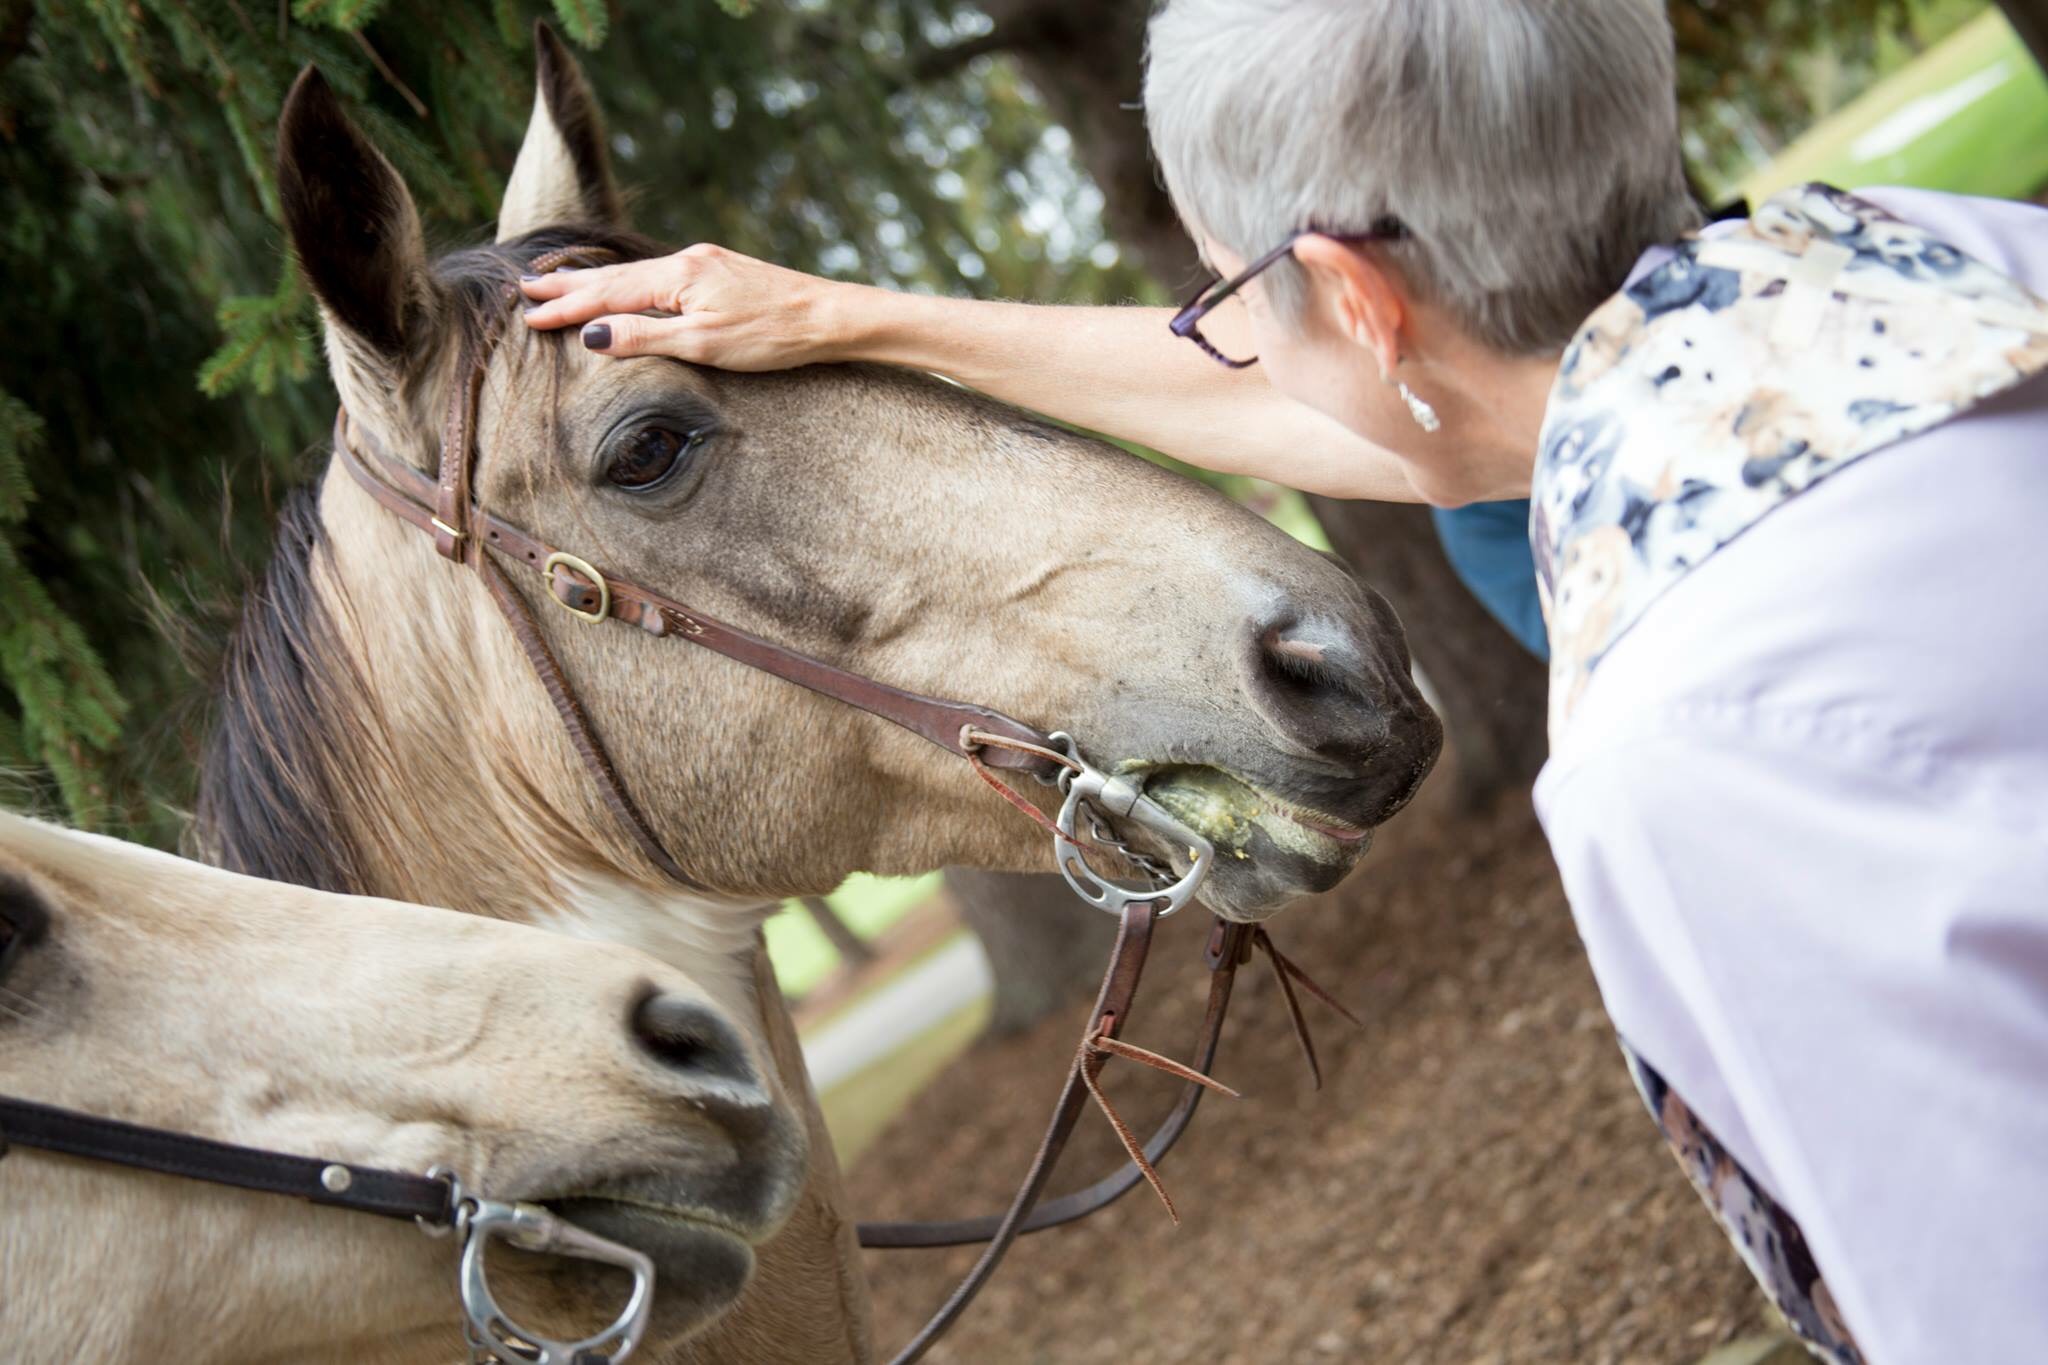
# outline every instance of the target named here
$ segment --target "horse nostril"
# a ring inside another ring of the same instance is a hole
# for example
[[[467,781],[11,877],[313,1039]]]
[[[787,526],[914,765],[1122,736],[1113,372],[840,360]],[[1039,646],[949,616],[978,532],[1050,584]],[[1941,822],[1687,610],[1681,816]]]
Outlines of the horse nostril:
[[[767,1232],[781,1225],[797,1201],[807,1168],[808,1141],[802,1117],[782,1101],[748,1052],[749,1041],[730,1016],[691,994],[665,992],[648,982],[630,1006],[626,1022],[636,1047],[660,1069],[635,1078],[668,1114],[664,1126],[681,1125],[689,1143],[676,1178],[689,1180],[688,1197],[694,1207],[729,1218],[735,1226]]]
[[[1290,663],[1297,668],[1312,669],[1325,663],[1328,648],[1326,644],[1311,640],[1291,637],[1276,627],[1269,627],[1261,639],[1262,646],[1270,657],[1285,667]]]
[[[1370,596],[1360,603],[1324,603],[1311,610],[1284,596],[1243,623],[1247,692],[1258,712],[1292,745],[1335,763],[1378,770],[1405,744],[1420,704],[1410,676],[1402,630],[1384,603]]]
[[[1260,710],[1289,738],[1330,758],[1354,756],[1347,751],[1376,746],[1385,736],[1385,722],[1379,707],[1383,688],[1368,666],[1350,632],[1336,622],[1306,621],[1289,612],[1249,622],[1252,639],[1251,693]]]
[[[630,1020],[631,1033],[642,1050],[667,1070],[686,1080],[722,1082],[728,1087],[757,1088],[760,1083],[739,1034],[720,1014],[704,1003],[679,996],[650,990],[633,1009]]]

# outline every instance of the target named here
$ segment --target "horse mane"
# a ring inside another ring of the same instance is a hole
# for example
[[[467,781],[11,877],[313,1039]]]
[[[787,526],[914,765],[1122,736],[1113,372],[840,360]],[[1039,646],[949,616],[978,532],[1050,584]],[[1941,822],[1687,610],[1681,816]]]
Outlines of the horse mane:
[[[316,570],[329,551],[314,486],[290,492],[283,501],[272,559],[262,579],[250,591],[220,664],[214,720],[205,741],[191,839],[196,856],[232,871],[336,892],[361,893],[367,889],[362,851],[341,822],[334,760],[351,737],[342,729],[352,708],[341,705],[362,684],[315,588]]]
[[[228,870],[330,891],[360,894],[369,890],[371,863],[341,816],[345,797],[379,738],[376,727],[359,723],[369,715],[369,691],[317,587],[318,569],[332,550],[319,512],[319,477],[284,498],[270,565],[246,595],[216,678],[214,718],[204,745],[189,851]],[[455,251],[437,262],[435,273],[459,336],[480,343],[504,322],[518,278],[535,258],[559,249],[586,245],[625,261],[662,254],[667,248],[636,234],[584,224],[540,229],[513,240]]]

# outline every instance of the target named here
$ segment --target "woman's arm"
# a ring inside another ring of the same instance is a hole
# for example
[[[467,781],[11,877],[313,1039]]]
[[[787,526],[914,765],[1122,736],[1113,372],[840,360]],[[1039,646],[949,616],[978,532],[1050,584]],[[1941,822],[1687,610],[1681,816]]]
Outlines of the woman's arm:
[[[1270,388],[1256,370],[1228,371],[1167,329],[1168,310],[1130,307],[1057,307],[931,297],[823,280],[702,244],[667,258],[588,270],[565,271],[523,282],[535,328],[584,323],[586,343],[610,356],[655,354],[737,370],[775,369],[817,362],[870,360],[936,372],[1000,399],[1221,472],[1251,474],[1316,494],[1394,501],[1418,500],[1394,456]],[[1219,345],[1242,344],[1238,319],[1212,314],[1203,327]]]

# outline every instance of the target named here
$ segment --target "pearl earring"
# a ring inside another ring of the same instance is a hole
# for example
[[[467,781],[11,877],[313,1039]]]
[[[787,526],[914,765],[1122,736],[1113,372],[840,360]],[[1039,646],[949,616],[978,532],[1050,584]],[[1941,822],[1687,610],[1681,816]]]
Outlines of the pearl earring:
[[[1418,426],[1426,433],[1437,433],[1441,428],[1441,420],[1433,407],[1416,393],[1404,382],[1397,382],[1397,389]]]

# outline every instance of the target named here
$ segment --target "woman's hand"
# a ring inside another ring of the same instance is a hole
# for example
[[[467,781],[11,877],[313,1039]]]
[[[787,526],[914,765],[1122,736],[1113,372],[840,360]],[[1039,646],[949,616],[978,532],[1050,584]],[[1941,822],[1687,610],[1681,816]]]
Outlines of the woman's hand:
[[[590,349],[612,357],[656,355],[738,371],[772,370],[846,358],[837,352],[838,295],[862,286],[837,284],[707,244],[696,244],[670,256],[603,267],[561,271],[521,280],[522,291],[533,302],[524,316],[528,325],[541,330],[582,323],[582,341]]]

